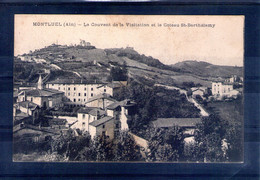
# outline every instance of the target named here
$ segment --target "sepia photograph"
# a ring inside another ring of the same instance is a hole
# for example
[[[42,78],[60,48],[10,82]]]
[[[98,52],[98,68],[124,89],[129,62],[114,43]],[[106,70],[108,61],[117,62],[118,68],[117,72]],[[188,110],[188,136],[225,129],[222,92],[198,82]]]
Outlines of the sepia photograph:
[[[244,98],[243,94],[244,82],[244,16],[210,15],[86,15],[50,15],[16,14],[14,20],[13,100],[13,162],[127,162],[194,163],[243,163],[244,151],[243,133],[244,115]]]

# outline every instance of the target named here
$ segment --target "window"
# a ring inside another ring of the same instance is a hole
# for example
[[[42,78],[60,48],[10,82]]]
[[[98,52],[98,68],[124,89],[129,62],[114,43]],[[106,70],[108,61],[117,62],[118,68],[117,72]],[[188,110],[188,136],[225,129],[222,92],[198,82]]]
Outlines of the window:
[[[91,91],[93,91],[93,88],[91,88]]]
[[[105,125],[104,125],[101,127],[105,128]]]
[[[84,93],[84,96],[86,96],[86,93]]]
[[[70,87],[67,89],[70,90]]]
[[[84,103],[86,100],[87,99],[84,99]]]
[[[83,89],[86,91],[86,88]]]
[[[54,86],[54,84],[51,85]]]
[[[74,97],[74,102],[76,102],[76,99]]]
[[[70,96],[70,93],[68,93],[68,96]]]
[[[85,127],[85,122],[84,123],[83,121],[82,126]]]
[[[78,93],[78,97],[79,96],[82,94]]]
[[[33,101],[33,97],[31,97],[31,103]]]
[[[116,128],[119,128],[119,124],[116,124]]]
[[[64,89],[65,91],[65,86]]]
[[[58,90],[60,90],[60,87],[58,87]]]
[[[74,87],[74,90],[76,90],[76,87]]]
[[[104,92],[106,92],[106,89],[104,89]]]
[[[83,119],[85,119],[85,114],[83,114]]]
[[[105,136],[105,131],[102,131],[102,136]]]
[[[91,97],[93,97],[93,93],[91,93]]]
[[[80,99],[78,99],[78,102],[80,102]]]

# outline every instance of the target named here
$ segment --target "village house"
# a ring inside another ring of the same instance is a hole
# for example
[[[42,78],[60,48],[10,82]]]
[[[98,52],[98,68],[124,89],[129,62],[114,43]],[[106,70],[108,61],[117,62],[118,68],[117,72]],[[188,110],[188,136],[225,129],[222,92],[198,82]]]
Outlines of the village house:
[[[101,93],[103,94],[99,94],[89,99],[87,103],[86,101],[85,105],[88,107],[93,107],[105,109],[107,106],[117,101],[111,97],[113,96],[110,96],[112,95],[105,93]]]
[[[196,125],[199,123],[201,123],[201,118],[158,118],[157,120],[153,121],[152,120],[151,126],[155,128],[169,128],[177,126],[181,128],[183,130],[184,138],[184,142],[186,143],[190,143],[194,142],[194,136]]]
[[[17,106],[18,104],[17,109],[21,110],[19,111],[22,112],[28,115],[28,116],[32,116],[32,123],[34,124],[37,119],[39,118],[40,110],[39,106],[36,104],[32,102],[28,101],[24,101],[22,102],[18,102]],[[16,110],[15,112],[17,112]],[[16,117],[16,114],[15,115]]]
[[[115,131],[116,135],[120,130],[127,130],[129,129],[128,125],[128,121],[131,121],[133,117],[136,113],[136,103],[128,99],[118,102],[115,102],[106,107],[107,114],[115,118]]]
[[[194,87],[192,88],[191,89],[192,93],[192,97],[195,98],[197,98],[195,97],[199,95],[202,99],[203,98],[204,100],[204,95],[209,92],[207,92],[208,90],[208,88],[206,87]]]
[[[110,96],[106,94],[102,94],[94,97],[90,102],[86,103],[86,107],[82,107],[77,113],[78,121],[71,128],[78,128],[84,131],[88,131],[92,137],[100,135],[104,135],[109,136],[110,139],[118,135],[120,130],[127,130],[129,129],[128,125],[128,121],[132,119],[136,112],[135,107],[136,103],[132,101],[128,100],[121,101],[119,102],[115,100]]]
[[[58,107],[63,105],[62,100],[64,93],[60,91],[53,89],[44,88],[44,86],[42,81],[41,74],[40,76],[37,84],[37,88],[35,89],[25,89],[21,91],[18,95],[18,102],[28,101],[36,104],[41,108],[49,108]]]
[[[89,99],[99,94],[106,93],[112,96],[113,96],[113,88],[110,87],[101,83],[93,82],[81,79],[58,79],[54,81],[52,81],[47,83],[46,86],[48,88],[56,89],[56,90],[64,92],[64,95],[72,102],[77,103],[84,104],[89,101]]]
[[[106,111],[99,108],[95,108],[85,107],[83,108],[81,108],[78,112],[78,121],[71,127],[74,128],[78,128],[83,131],[88,131],[90,134],[93,139],[96,136],[104,135],[109,138],[112,139],[114,138],[114,118],[110,116],[107,116]]]

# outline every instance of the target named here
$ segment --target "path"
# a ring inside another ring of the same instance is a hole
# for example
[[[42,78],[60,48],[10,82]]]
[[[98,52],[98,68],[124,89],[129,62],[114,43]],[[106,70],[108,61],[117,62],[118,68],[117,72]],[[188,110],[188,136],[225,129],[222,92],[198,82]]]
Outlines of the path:
[[[202,106],[198,103],[197,102],[194,98],[190,97],[187,96],[187,91],[183,89],[173,86],[169,86],[160,84],[155,84],[155,86],[163,87],[170,90],[179,90],[181,94],[185,94],[186,97],[188,101],[192,103],[199,109],[200,109],[200,112],[201,116],[209,116],[209,115]]]

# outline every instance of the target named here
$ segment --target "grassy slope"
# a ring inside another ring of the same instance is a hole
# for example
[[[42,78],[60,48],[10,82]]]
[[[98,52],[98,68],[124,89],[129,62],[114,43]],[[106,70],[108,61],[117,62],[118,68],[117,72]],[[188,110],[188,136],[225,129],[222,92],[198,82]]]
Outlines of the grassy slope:
[[[219,114],[221,118],[225,119],[226,120],[230,123],[235,124],[239,124],[243,122],[243,104],[241,99],[237,100],[234,100],[230,102],[224,102],[226,101],[220,102],[212,102],[207,104],[209,105],[205,108],[211,112],[215,111],[214,112]]]

